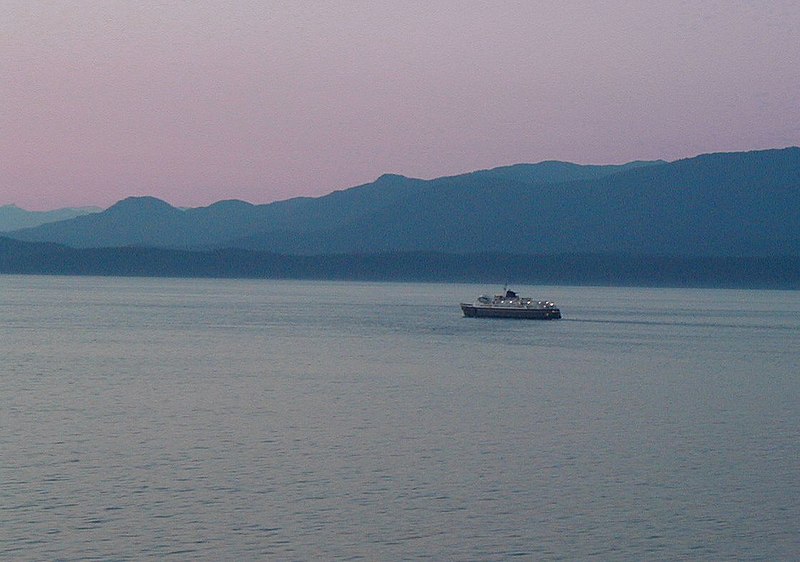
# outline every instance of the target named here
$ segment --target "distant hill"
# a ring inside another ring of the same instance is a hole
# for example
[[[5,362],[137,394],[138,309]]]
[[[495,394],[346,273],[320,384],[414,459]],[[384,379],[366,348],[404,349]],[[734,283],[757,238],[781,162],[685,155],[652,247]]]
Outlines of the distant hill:
[[[516,165],[427,181],[388,174],[371,183],[316,198],[298,198],[262,206],[236,201],[225,201],[203,208],[180,210],[154,198],[129,198],[102,212],[7,234],[21,240],[62,243],[76,248],[137,246],[179,249],[237,249],[292,255],[419,253],[473,254],[485,252],[538,255],[586,254],[691,257],[800,256],[800,147],[762,151],[709,154],[673,162],[635,162],[620,166],[586,166],[560,162]]]
[[[26,228],[34,227],[48,223],[71,219],[83,215],[101,211],[102,209],[95,207],[73,208],[66,208],[49,211],[28,211],[20,208],[15,205],[5,205],[0,207],[0,232],[6,232]]]
[[[316,198],[296,198],[265,205],[257,205],[235,200],[221,201],[206,207],[180,210],[154,197],[129,197],[98,214],[22,230],[7,234],[20,240],[57,242],[78,248],[126,246],[130,245],[172,248],[200,248],[233,247],[306,253],[325,253],[333,243],[326,238],[334,231],[344,229],[343,237],[348,238],[346,230],[406,202],[424,196],[432,182],[387,174],[374,182]],[[593,178],[647,165],[639,162],[621,166],[586,166],[560,162],[544,162],[537,164],[524,164],[480,171],[444,179],[457,182],[504,183],[512,182],[537,183]],[[307,244],[297,240],[298,236],[310,238]],[[313,239],[321,238],[324,243],[321,247]],[[346,248],[346,242],[338,242],[339,249]]]
[[[463,255],[419,252],[398,252],[371,254],[336,254],[320,256],[293,256],[237,249],[197,251],[129,247],[77,249],[50,243],[25,242],[0,237],[0,274],[41,274],[115,276],[244,278],[323,279],[377,281],[471,282],[501,285],[507,282],[534,284],[753,288],[772,289],[800,289],[800,257],[727,257],[701,258],[654,256],[566,254],[533,256],[508,253],[479,253]]]

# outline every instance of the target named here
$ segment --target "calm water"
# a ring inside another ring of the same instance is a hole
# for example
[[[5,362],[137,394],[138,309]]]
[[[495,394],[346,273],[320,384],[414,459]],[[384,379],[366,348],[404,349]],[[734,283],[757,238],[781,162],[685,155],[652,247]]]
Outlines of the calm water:
[[[565,319],[551,322],[463,319],[457,303],[501,288],[492,286],[35,277],[0,276],[0,557],[15,559],[431,559],[435,560],[576,559],[797,559],[800,537],[800,292],[547,287],[515,287],[521,294],[558,301]]]

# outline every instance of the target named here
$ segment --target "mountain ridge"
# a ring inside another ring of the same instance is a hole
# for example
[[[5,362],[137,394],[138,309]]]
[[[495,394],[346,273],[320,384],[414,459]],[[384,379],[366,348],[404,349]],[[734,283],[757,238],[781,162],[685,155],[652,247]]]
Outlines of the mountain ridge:
[[[156,198],[128,198],[100,213],[4,234],[20,240],[57,242],[78,248],[138,246],[179,249],[210,249],[233,248],[289,254],[316,255],[338,253],[425,252],[467,253],[510,250],[530,254],[597,253],[717,256],[800,255],[800,147],[760,151],[713,153],[672,161],[645,161],[616,165],[584,165],[553,161],[507,166],[427,180],[386,173],[374,181],[314,198],[300,197],[259,206],[236,200],[221,201],[205,207],[180,210]]]
[[[104,209],[97,207],[70,207],[45,211],[29,211],[12,204],[0,206],[0,233],[7,232],[24,228],[30,228],[53,222],[70,219],[86,214],[100,212]]]

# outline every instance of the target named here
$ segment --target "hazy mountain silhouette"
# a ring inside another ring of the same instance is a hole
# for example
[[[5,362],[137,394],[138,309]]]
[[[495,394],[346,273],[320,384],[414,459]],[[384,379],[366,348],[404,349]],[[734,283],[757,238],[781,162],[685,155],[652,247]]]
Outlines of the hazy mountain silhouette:
[[[30,211],[20,208],[15,205],[4,205],[0,207],[0,232],[4,232],[26,228],[36,227],[43,224],[66,220],[79,216],[91,213],[100,212],[102,209],[94,207],[74,208],[66,208],[49,211]]]
[[[585,166],[561,162],[516,165],[426,181],[386,174],[374,182],[317,198],[298,198],[265,205],[253,205],[238,201],[225,201],[203,208],[181,210],[150,197],[128,198],[102,212],[7,234],[20,240],[54,242],[77,248],[139,246],[180,249],[236,248],[295,255],[411,252],[456,253],[497,252],[519,254],[611,254],[663,256],[727,256],[800,255],[800,147],[752,152],[710,154],[672,162],[636,162],[620,166]]]

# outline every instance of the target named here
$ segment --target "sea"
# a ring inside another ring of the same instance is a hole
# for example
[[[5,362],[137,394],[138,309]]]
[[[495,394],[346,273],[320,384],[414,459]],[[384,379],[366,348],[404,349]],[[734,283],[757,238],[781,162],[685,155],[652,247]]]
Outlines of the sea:
[[[492,284],[438,284],[136,278],[0,276],[0,559],[15,560],[797,560],[800,555],[800,292],[792,291],[542,286],[509,286],[522,295],[557,302],[564,319],[545,321],[464,318],[457,304],[504,289]]]

